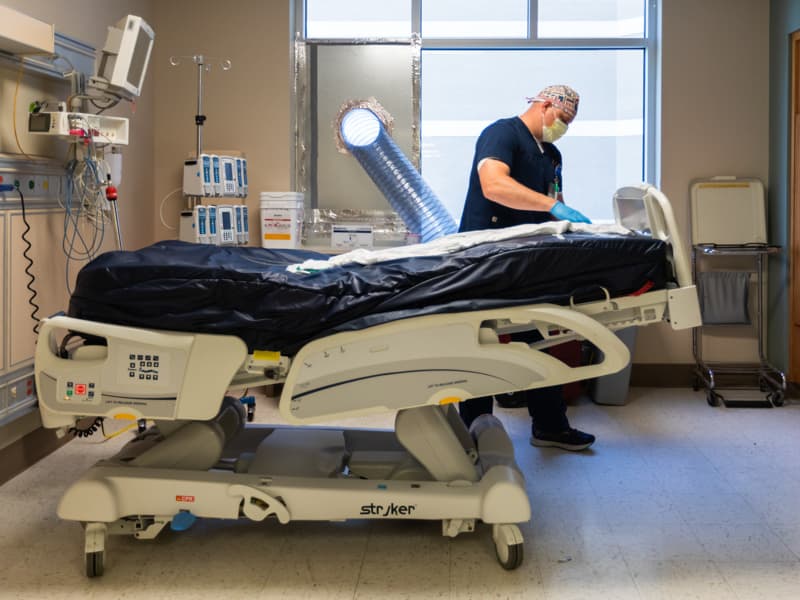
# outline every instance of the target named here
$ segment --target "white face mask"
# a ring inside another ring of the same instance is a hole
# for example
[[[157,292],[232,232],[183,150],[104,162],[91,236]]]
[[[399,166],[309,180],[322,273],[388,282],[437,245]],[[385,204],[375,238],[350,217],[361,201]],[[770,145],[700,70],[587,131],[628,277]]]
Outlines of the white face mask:
[[[544,111],[542,114],[542,139],[544,142],[553,143],[562,137],[568,131],[568,125],[558,118],[557,117],[550,126],[546,126],[544,122]]]

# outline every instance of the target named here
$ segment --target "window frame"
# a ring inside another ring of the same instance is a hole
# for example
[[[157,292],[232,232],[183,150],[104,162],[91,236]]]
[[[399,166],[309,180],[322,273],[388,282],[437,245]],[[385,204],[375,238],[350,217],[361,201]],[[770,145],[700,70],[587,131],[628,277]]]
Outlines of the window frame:
[[[292,154],[292,182],[295,190],[304,181],[307,157],[303,157],[303,136],[307,133],[298,113],[298,104],[306,93],[303,69],[308,44],[360,44],[369,43],[392,44],[409,44],[416,52],[416,65],[420,63],[422,52],[432,50],[519,49],[575,50],[636,49],[644,51],[644,94],[643,169],[645,181],[660,186],[659,129],[660,95],[659,91],[660,67],[658,40],[660,36],[660,0],[643,0],[645,11],[645,32],[643,38],[538,38],[538,0],[528,0],[528,27],[527,38],[421,38],[422,24],[422,0],[411,0],[411,34],[409,38],[383,38],[377,39],[346,38],[324,39],[306,37],[306,0],[291,0],[293,9],[290,14],[294,34],[291,45],[293,84],[292,118],[294,125],[295,150]],[[421,145],[421,92],[420,71],[416,69],[413,86],[415,149]],[[412,160],[419,169],[419,153],[415,152]]]

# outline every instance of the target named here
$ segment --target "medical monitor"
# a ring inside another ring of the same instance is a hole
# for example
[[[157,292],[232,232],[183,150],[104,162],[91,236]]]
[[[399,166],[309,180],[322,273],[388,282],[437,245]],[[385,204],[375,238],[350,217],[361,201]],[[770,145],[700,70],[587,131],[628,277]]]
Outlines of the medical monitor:
[[[128,100],[140,95],[154,41],[154,31],[140,16],[128,15],[109,28],[107,39],[97,66],[96,75],[89,80],[91,86]]]

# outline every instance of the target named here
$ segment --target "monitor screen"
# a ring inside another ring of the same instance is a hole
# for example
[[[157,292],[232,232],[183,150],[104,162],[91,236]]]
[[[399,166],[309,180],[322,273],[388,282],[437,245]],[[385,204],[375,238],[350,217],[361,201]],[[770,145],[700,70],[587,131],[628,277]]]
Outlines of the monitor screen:
[[[140,95],[154,41],[154,31],[140,16],[128,15],[109,28],[106,42],[97,65],[97,75],[90,79],[90,85],[111,94],[128,99]]]
[[[141,87],[152,41],[151,37],[145,29],[140,28],[137,35],[136,42],[134,47],[127,79],[129,83],[138,89]]]

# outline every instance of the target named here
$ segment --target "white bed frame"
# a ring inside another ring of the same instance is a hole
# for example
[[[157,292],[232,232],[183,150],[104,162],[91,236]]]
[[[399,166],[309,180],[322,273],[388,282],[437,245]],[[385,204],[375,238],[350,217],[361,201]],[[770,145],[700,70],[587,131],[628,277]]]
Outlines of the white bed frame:
[[[530,519],[530,505],[509,438],[497,418],[482,416],[468,432],[458,416],[455,404],[466,399],[602,376],[621,370],[630,361],[629,350],[612,331],[667,320],[675,330],[700,325],[700,313],[686,253],[668,201],[657,189],[644,184],[619,190],[614,198],[618,223],[670,242],[676,288],[564,307],[546,304],[409,318],[353,332],[338,333],[308,343],[293,357],[271,352],[248,353],[245,343],[233,336],[156,331],[60,317],[43,320],[34,364],[43,425],[65,431],[85,417],[123,418],[156,422],[110,459],[99,462],[66,492],[57,511],[61,518],[85,523],[85,572],[92,577],[103,573],[107,534],[131,534],[140,539],[154,538],[168,523],[176,530],[188,526],[196,517],[295,520],[392,519],[441,519],[445,536],[474,530],[476,520],[491,524],[498,561],[509,570],[522,563],[523,540],[517,524]],[[228,390],[282,382],[280,412],[293,427],[246,426],[241,403],[225,396]],[[542,350],[570,339],[589,339],[603,354],[599,364],[571,368]],[[306,426],[337,418],[397,411],[394,432]],[[66,331],[104,340],[65,350],[57,345]],[[536,329],[543,339],[536,344],[502,343],[505,334]]]

